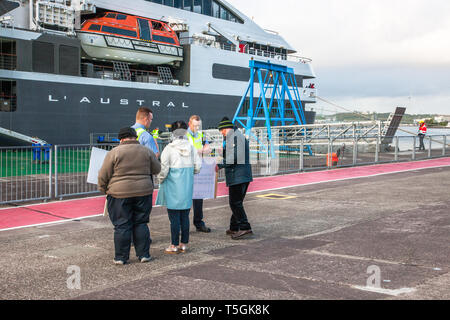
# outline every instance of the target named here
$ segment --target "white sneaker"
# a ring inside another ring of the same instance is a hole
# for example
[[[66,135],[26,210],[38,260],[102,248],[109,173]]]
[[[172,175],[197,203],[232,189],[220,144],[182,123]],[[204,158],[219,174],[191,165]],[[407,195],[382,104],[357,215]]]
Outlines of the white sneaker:
[[[165,248],[165,253],[168,254],[178,254],[179,251],[177,247],[173,246],[169,246],[166,250]]]
[[[121,260],[115,260],[114,258],[113,263],[116,265],[125,265],[125,262]]]
[[[143,257],[145,258],[141,258],[140,261],[142,263],[147,263],[151,261],[152,259],[152,257],[147,257],[149,258]]]

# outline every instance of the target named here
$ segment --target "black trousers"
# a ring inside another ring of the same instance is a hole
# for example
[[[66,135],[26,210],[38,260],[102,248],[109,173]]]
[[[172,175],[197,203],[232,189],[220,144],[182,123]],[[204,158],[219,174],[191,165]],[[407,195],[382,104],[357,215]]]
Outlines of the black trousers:
[[[115,260],[128,262],[131,244],[131,239],[133,239],[136,255],[139,259],[150,257],[150,246],[151,242],[150,233],[148,226],[150,214],[152,209],[152,195],[149,196],[121,199],[117,199],[111,196],[107,196],[109,216],[114,228]]]
[[[230,230],[232,231],[247,230],[251,230],[251,226],[248,221],[247,216],[243,204],[249,185],[249,183],[245,183],[243,184],[235,185],[229,187],[229,204],[232,211],[232,216],[230,222]]]
[[[424,134],[419,134],[419,138],[420,142],[419,150],[425,150],[424,140],[425,136]]]
[[[193,202],[193,223],[196,228],[200,228],[204,226],[205,226],[205,224],[203,220],[203,199],[194,199]]]

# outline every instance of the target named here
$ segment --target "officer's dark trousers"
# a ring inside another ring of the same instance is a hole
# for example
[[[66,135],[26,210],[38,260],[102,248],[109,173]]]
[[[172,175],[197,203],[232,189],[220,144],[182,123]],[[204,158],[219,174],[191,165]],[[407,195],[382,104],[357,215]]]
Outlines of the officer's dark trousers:
[[[139,259],[150,257],[150,246],[151,242],[150,233],[148,226],[150,214],[152,209],[152,195],[147,196],[122,199],[117,199],[111,196],[107,196],[109,216],[114,228],[115,260],[128,262],[131,244],[131,239],[133,239],[136,255]]]
[[[230,230],[234,231],[245,230],[251,230],[251,227],[248,221],[246,213],[244,209],[243,203],[250,183],[245,183],[243,184],[235,185],[229,187],[229,201],[230,207],[232,211],[232,216],[230,222]]]
[[[203,220],[203,200],[201,199],[194,199],[193,202],[193,210],[194,214],[193,223],[197,229],[202,227],[206,225],[205,224]]]

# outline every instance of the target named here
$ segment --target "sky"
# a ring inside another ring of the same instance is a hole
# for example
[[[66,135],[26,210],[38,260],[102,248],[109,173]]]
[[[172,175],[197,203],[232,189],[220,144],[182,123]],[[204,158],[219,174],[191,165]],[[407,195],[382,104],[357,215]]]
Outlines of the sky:
[[[277,31],[292,46],[297,49],[299,55],[310,58],[317,77],[314,81],[318,90],[318,95],[346,109],[370,112],[392,112],[398,106],[407,107],[407,113],[414,114],[425,113],[446,114],[450,115],[450,0],[269,0],[227,0],[240,11],[250,17],[263,28]],[[319,101],[313,108],[317,111],[327,114],[343,110]]]

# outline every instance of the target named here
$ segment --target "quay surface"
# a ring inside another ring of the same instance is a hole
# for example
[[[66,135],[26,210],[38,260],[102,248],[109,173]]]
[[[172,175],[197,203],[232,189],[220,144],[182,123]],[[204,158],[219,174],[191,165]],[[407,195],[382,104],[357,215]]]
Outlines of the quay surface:
[[[251,239],[235,241],[225,235],[231,215],[225,186],[221,184],[218,199],[205,201],[205,221],[213,231],[209,234],[198,233],[191,227],[191,241],[188,253],[168,256],[163,253],[170,241],[169,223],[166,208],[153,208],[149,227],[153,241],[151,251],[154,261],[146,264],[137,263],[132,247],[130,265],[113,266],[113,230],[109,219],[102,216],[104,198],[100,197],[2,209],[0,213],[0,246],[2,250],[0,299],[143,299],[147,300],[172,299],[255,300],[353,299],[450,299],[450,200],[448,192],[450,185],[450,157],[432,160],[367,166],[255,179],[244,204],[255,234]],[[68,288],[69,269],[74,266],[80,269],[80,288]],[[378,273],[379,287],[366,286]]]

